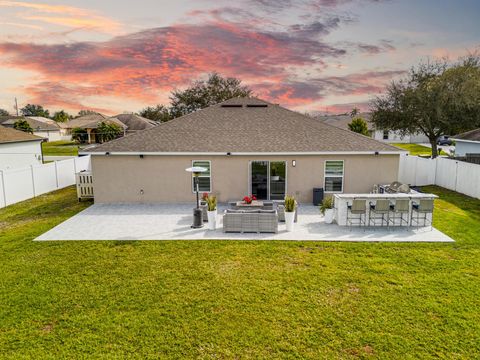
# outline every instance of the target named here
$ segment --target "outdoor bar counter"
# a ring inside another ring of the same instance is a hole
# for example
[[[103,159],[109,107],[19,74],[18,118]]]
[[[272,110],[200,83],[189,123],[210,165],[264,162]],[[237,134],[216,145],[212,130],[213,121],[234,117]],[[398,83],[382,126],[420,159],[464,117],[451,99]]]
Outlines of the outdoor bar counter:
[[[366,223],[369,224],[369,213],[370,203],[375,204],[376,200],[381,199],[389,199],[393,205],[396,199],[410,199],[410,210],[408,216],[408,226],[412,226],[411,221],[412,203],[416,203],[422,199],[435,199],[439,197],[433,194],[421,193],[411,190],[411,193],[386,193],[352,194],[334,194],[334,205],[335,213],[334,218],[337,224],[341,226],[347,226],[347,206],[352,204],[353,199],[357,199],[366,200]],[[429,222],[433,221],[430,213],[427,217]]]

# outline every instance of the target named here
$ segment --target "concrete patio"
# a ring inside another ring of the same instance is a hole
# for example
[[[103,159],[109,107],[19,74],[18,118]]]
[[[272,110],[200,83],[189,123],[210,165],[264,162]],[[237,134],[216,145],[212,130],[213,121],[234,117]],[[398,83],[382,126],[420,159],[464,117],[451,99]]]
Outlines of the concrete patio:
[[[279,223],[279,234],[233,233],[222,233],[222,214],[226,206],[219,205],[219,215],[217,221],[217,231],[208,230],[206,226],[200,229],[191,229],[193,204],[170,205],[164,204],[95,204],[62,223],[35,239],[37,241],[70,240],[197,240],[220,239],[243,240],[289,240],[298,241],[302,240],[327,241],[386,242],[453,242],[454,240],[434,228],[381,228],[350,228],[324,223],[317,207],[310,205],[302,205],[299,209],[299,216],[294,232],[287,232],[284,223]]]

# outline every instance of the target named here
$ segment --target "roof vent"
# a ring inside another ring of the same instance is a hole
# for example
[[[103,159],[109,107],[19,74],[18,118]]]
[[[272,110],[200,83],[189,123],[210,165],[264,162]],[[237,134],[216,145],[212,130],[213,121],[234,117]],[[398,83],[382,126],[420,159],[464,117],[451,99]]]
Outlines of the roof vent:
[[[221,107],[228,108],[240,108],[244,105],[238,104],[222,104]]]
[[[269,106],[266,104],[247,104],[246,107],[255,108],[265,108]]]

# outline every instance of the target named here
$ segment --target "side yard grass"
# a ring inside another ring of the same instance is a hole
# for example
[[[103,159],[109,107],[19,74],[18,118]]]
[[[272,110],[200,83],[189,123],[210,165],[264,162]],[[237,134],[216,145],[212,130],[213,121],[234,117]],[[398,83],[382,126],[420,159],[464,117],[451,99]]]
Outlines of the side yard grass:
[[[421,145],[417,144],[403,143],[394,143],[391,145],[401,148],[401,149],[409,151],[410,155],[420,156],[431,156],[432,153],[431,148]],[[448,155],[447,153],[442,150],[439,150],[439,155]]]
[[[51,142],[43,142],[42,144],[43,156],[78,156],[78,144],[73,141],[53,141]]]
[[[179,241],[33,242],[32,239],[86,207],[90,203],[77,203],[74,187],[46,195],[0,210],[0,347],[3,358],[149,358],[368,358],[480,358],[480,201],[436,187],[424,189],[440,195],[435,211],[435,226],[455,239],[456,243],[431,244],[220,241]]]

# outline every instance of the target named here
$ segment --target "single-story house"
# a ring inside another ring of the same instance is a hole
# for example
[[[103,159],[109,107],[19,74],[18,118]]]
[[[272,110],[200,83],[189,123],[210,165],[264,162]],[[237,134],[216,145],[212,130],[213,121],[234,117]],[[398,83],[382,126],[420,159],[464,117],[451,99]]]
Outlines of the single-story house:
[[[466,156],[466,154],[480,154],[480,127],[479,129],[475,129],[452,137],[453,140],[455,140],[455,156]]]
[[[120,121],[127,126],[127,134],[135,133],[135,132],[144,130],[149,129],[158,125],[159,123],[157,122],[132,113],[127,113],[123,114],[119,114],[112,117]]]
[[[119,120],[113,117],[109,117],[102,114],[97,113],[93,114],[90,114],[79,117],[66,122],[61,125],[68,135],[72,135],[72,130],[78,128],[86,130],[86,139],[83,140],[88,143],[95,143],[99,141],[97,134],[97,129],[99,125],[103,122],[108,123],[113,123],[121,127],[125,133],[127,129],[127,126]]]
[[[82,153],[91,155],[95,199],[96,203],[114,203],[127,202],[158,203],[192,202],[194,191],[192,176],[184,170],[194,165],[204,167],[208,170],[200,176],[200,191],[216,194],[220,202],[244,198],[248,194],[253,194],[259,199],[282,200],[287,193],[293,195],[301,202],[312,202],[314,188],[323,188],[326,193],[360,193],[371,192],[373,185],[388,183],[397,180],[401,150],[392,146],[358,134],[328,125],[315,119],[256,98],[235,98],[161,124],[153,128],[89,148]]]
[[[41,144],[45,139],[31,134],[0,125],[0,169],[7,169],[26,166],[41,164],[43,163],[42,149]]]
[[[360,117],[366,121],[370,136],[376,140],[388,143],[429,143],[428,137],[421,133],[412,135],[402,135],[397,131],[393,131],[378,129],[371,121],[371,113],[365,112],[357,115],[356,117]],[[330,125],[349,130],[348,124],[352,122],[352,118],[350,114],[341,114],[337,115],[324,115],[316,117]]]
[[[53,120],[41,117],[12,117],[1,122],[3,126],[13,128],[15,123],[20,120],[25,120],[30,126],[33,130],[33,134],[49,141],[53,141],[66,140],[70,138],[68,137],[62,136],[61,131],[60,125]]]

